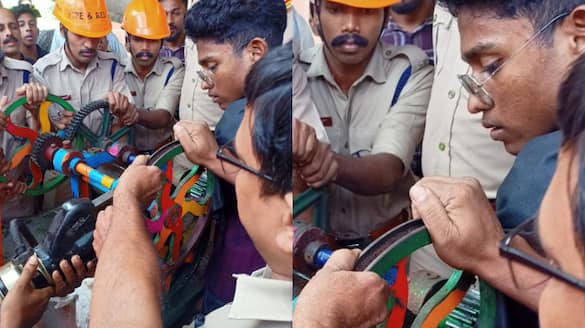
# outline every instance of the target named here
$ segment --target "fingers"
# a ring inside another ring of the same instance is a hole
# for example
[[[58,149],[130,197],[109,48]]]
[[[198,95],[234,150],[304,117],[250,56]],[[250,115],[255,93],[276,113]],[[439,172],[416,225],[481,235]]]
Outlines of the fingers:
[[[417,215],[416,217],[422,218],[431,235],[432,239],[436,240],[442,236],[447,236],[452,226],[453,225],[449,224],[451,220],[445,209],[443,204],[437,196],[430,190],[426,188],[419,183],[414,186],[410,189],[410,196],[412,201],[413,213]]]
[[[73,265],[74,270],[77,275],[74,277],[75,281],[82,279],[87,276],[87,270],[84,263],[79,255],[74,255],[71,260],[71,262]],[[67,280],[71,283],[72,281]]]
[[[45,100],[48,94],[48,88],[38,83],[29,83],[23,85],[16,90],[15,94],[19,97],[26,96],[27,100],[27,104],[35,106],[39,106],[41,102]]]
[[[8,105],[8,96],[2,96],[0,99],[0,108],[4,109],[4,107]]]
[[[24,284],[26,285],[30,283],[34,277],[39,264],[36,255],[32,255],[27,261],[23,269],[20,277],[16,283],[17,284]]]
[[[334,153],[330,149],[330,145],[322,143],[319,143],[315,154],[310,163],[300,168],[302,178],[309,186],[317,188],[327,184],[335,178],[337,174],[338,166],[337,162],[334,157]]]
[[[339,249],[333,253],[320,272],[349,271],[353,270],[356,261],[361,251],[359,250]]]
[[[148,161],[149,157],[145,155],[140,155],[136,157],[136,158],[131,165],[132,166],[146,165]]]

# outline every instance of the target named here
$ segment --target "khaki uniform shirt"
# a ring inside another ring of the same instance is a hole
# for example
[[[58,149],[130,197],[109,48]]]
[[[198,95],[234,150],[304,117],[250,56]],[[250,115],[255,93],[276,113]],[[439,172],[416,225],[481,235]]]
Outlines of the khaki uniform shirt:
[[[6,96],[10,99],[14,99],[16,90],[25,83],[24,77],[26,71],[29,75],[29,82],[33,82],[32,71],[32,65],[25,61],[16,60],[6,57],[0,65],[0,96]],[[24,217],[32,215],[34,208],[32,198],[25,196],[19,196],[1,205],[2,207],[2,217],[6,220],[18,217]],[[26,140],[19,140],[5,131],[0,134],[0,142],[7,161],[11,158],[18,147],[22,146]],[[12,122],[18,126],[26,127],[29,114],[25,108],[22,107],[15,110],[10,117]],[[22,172],[19,168],[7,173],[10,178],[18,178]]]
[[[124,69],[116,54],[98,51],[96,56],[89,64],[85,72],[75,68],[66,55],[63,46],[58,51],[51,53],[40,59],[33,65],[35,79],[48,88],[49,93],[64,98],[77,110],[88,103],[105,98],[108,92],[118,92],[128,97],[129,101],[134,102],[125,81]],[[84,120],[84,124],[97,133],[101,127],[102,117],[102,109],[88,115]],[[57,113],[63,109],[53,104],[50,108],[50,116],[52,121],[59,121]],[[114,73],[112,77],[112,67],[114,67]]]
[[[342,238],[366,237],[373,230],[383,226],[403,209],[409,207],[408,190],[414,181],[409,169],[415,148],[420,141],[423,133],[427,106],[432,84],[433,69],[428,63],[428,58],[420,49],[410,46],[395,48],[389,46],[378,44],[364,73],[352,86],[347,95],[343,93],[333,78],[325,58],[322,45],[301,52],[300,61],[308,76],[312,97],[328,135],[332,150],[341,155],[361,157],[373,154],[388,153],[401,159],[405,167],[404,176],[391,193],[374,196],[361,196],[337,185],[330,186],[329,209],[329,230]],[[391,108],[391,104],[399,79],[410,65],[412,73],[402,91],[398,102]]]
[[[460,39],[457,24],[457,20],[438,5],[435,14],[433,30],[435,48],[435,77],[427,115],[426,128],[423,140],[422,163],[424,176],[450,176],[457,177],[470,176],[479,180],[488,198],[495,199],[497,190],[513,164],[514,157],[506,152],[503,143],[492,140],[489,135],[489,131],[481,125],[482,115],[469,113],[467,106],[468,95],[457,78],[457,74],[464,74],[470,71],[469,66],[462,61],[460,51]]]
[[[206,316],[204,327],[212,328],[217,327],[250,328],[280,328],[291,327],[292,323],[292,281],[287,281],[270,279],[271,270],[266,266],[265,268],[253,272],[251,276],[243,274],[234,275],[237,279],[234,301],[212,312]]]
[[[161,58],[159,57],[155,63],[150,73],[148,73],[144,80],[139,78],[130,58],[125,67],[126,82],[137,108],[147,110],[164,110],[168,111],[173,119],[178,106],[185,70],[181,61],[175,58]],[[155,149],[171,137],[172,131],[172,123],[166,128],[154,129],[150,129],[140,125],[135,125],[135,141],[137,149],[141,151],[151,150]]]

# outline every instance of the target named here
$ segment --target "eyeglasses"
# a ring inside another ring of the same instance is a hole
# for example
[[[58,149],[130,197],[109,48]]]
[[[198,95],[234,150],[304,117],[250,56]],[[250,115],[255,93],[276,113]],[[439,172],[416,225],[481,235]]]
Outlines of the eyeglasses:
[[[552,263],[547,263],[533,255],[512,246],[512,241],[517,237],[535,236],[536,232],[536,219],[531,219],[524,222],[509,232],[507,236],[500,242],[499,250],[501,255],[511,260],[522,264],[547,276],[547,278],[536,282],[531,282],[532,286],[541,284],[552,277],[581,290],[585,291],[585,281],[579,279],[569,274],[562,271]],[[518,279],[512,264],[510,262],[512,277],[515,285],[522,288],[522,279]],[[539,251],[543,254],[545,252]]]
[[[204,69],[200,70],[195,71],[201,80],[208,84],[209,88],[213,88],[214,84],[214,83],[211,77],[212,73],[206,70],[202,70]]]
[[[496,104],[491,96],[485,88],[485,84],[490,80],[508,63],[521,52],[541,34],[557,21],[569,15],[569,12],[565,12],[552,18],[548,23],[543,26],[537,31],[520,47],[507,59],[503,62],[484,79],[480,83],[472,74],[457,75],[463,87],[468,91],[470,95],[477,97],[480,101],[491,108]]]
[[[239,169],[242,169],[248,172],[266,180],[270,182],[274,182],[273,177],[265,174],[249,166],[242,161],[237,154],[233,145],[233,139],[219,148],[216,154],[217,158],[222,161],[222,170],[226,173],[231,174],[236,172],[233,169],[231,170],[223,164],[224,161],[234,166]]]

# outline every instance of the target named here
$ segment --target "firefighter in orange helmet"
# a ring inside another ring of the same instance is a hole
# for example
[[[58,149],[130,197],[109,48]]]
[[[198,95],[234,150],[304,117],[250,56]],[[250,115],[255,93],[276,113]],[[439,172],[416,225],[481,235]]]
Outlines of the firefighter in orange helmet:
[[[162,58],[160,52],[163,40],[171,34],[164,9],[158,0],[134,0],[127,6],[121,27],[126,31],[126,48],[130,54],[131,61],[125,66],[125,78],[137,109],[136,144],[139,151],[152,152],[161,145],[170,140],[175,113],[178,107],[185,70],[180,60],[174,57]]]

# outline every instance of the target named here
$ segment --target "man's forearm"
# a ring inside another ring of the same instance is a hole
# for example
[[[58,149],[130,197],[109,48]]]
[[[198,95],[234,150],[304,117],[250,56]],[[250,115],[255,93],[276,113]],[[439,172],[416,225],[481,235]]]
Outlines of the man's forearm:
[[[364,195],[374,195],[386,193],[392,190],[403,175],[404,169],[402,161],[396,156],[389,154],[378,154],[356,158],[344,155],[334,154],[335,159],[338,164],[338,174],[335,182],[340,185],[356,193]]]
[[[126,326],[143,327],[162,327],[160,314],[161,282],[161,272],[155,251],[146,229],[140,206],[129,201],[125,206],[114,206],[114,218],[107,237],[103,246],[96,271],[91,308],[91,327],[122,327]]]
[[[547,276],[535,271],[501,256],[495,256],[484,264],[480,265],[474,270],[477,275],[491,286],[528,307],[537,313],[540,296],[546,284],[542,283],[548,278]],[[522,288],[516,285],[514,278],[525,288]]]
[[[171,115],[168,111],[161,109],[147,110],[141,109],[137,109],[138,113],[138,118],[137,123],[145,127],[153,129],[164,128],[170,128],[173,119]]]

